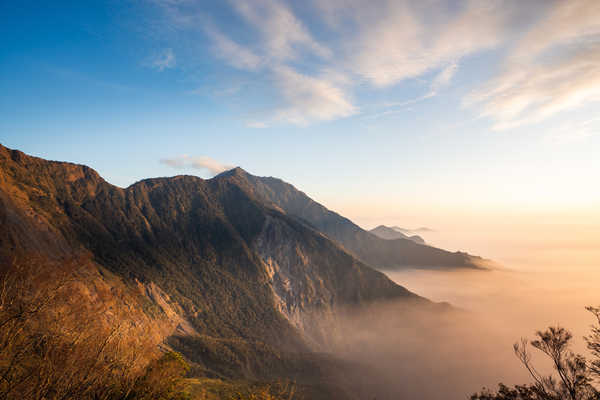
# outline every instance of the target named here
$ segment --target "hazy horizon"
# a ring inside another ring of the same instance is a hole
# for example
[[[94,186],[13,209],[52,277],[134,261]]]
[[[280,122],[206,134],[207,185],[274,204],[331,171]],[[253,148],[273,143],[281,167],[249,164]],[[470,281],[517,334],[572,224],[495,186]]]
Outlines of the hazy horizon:
[[[572,350],[589,357],[584,339],[595,319],[584,307],[599,306],[598,287],[600,280],[600,232],[597,225],[581,223],[575,229],[556,223],[540,223],[529,230],[513,222],[501,224],[503,237],[490,225],[488,235],[484,229],[468,231],[474,225],[463,224],[454,231],[436,230],[437,226],[417,223],[410,227],[425,226],[434,231],[419,234],[431,244],[451,249],[455,244],[501,263],[501,269],[482,271],[473,270],[423,269],[384,270],[385,274],[397,283],[433,301],[446,302],[468,313],[442,321],[424,321],[421,328],[412,332],[407,328],[405,319],[392,310],[383,308],[370,310],[361,316],[353,316],[351,327],[367,327],[347,339],[353,345],[368,346],[368,350],[345,354],[350,359],[367,363],[381,377],[380,386],[389,390],[390,398],[400,395],[425,399],[465,399],[470,394],[485,387],[494,389],[499,382],[507,384],[523,384],[531,379],[513,353],[512,344],[523,338],[533,339],[537,331],[553,326],[561,326],[573,333]],[[539,371],[550,372],[551,366],[534,350],[533,359]],[[513,234],[505,228],[509,226],[517,228]],[[371,341],[367,340],[369,332],[373,332]],[[486,221],[478,221],[478,227]],[[398,375],[397,368],[404,372]]]

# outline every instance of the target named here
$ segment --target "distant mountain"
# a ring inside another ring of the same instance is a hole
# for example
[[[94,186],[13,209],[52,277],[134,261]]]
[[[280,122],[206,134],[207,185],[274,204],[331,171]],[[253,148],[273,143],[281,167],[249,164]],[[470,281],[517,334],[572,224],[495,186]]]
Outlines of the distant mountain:
[[[394,228],[389,227],[382,225],[380,225],[375,228],[369,231],[371,233],[383,239],[390,240],[403,239],[407,239],[412,241],[418,244],[426,244],[423,238],[417,235],[410,236],[405,234],[401,231]]]
[[[403,233],[407,235],[415,234],[420,233],[426,233],[435,232],[434,230],[426,227],[421,227],[414,229],[409,229],[403,228],[396,226],[390,227],[395,230]]]
[[[238,168],[221,174],[227,176],[234,174],[247,183],[255,197],[289,215],[297,218],[338,243],[349,252],[368,265],[381,270],[411,267],[432,268],[481,268],[489,262],[477,256],[473,256],[463,252],[450,252],[403,238],[391,240],[382,239],[374,234],[364,230],[348,219],[326,208],[313,200],[290,184],[274,177],[255,177]]]
[[[193,364],[195,373],[221,378],[266,380],[292,377],[300,383],[323,378],[326,364],[305,355],[325,345],[334,334],[328,321],[335,320],[337,310],[385,301],[398,301],[411,307],[432,307],[432,303],[396,284],[349,253],[333,240],[353,230],[359,249],[390,242],[381,240],[315,203],[289,185],[275,179],[255,177],[238,168],[208,180],[192,176],[181,176],[143,180],[123,189],[108,183],[89,167],[63,162],[48,161],[0,146],[0,268],[15,257],[60,260],[86,253],[90,260],[79,279],[89,294],[89,301],[121,304],[138,323],[147,326],[148,335],[183,353]],[[426,252],[457,258],[456,265],[464,258],[424,246]],[[397,249],[410,249],[404,242],[420,250],[412,241],[401,241]]]

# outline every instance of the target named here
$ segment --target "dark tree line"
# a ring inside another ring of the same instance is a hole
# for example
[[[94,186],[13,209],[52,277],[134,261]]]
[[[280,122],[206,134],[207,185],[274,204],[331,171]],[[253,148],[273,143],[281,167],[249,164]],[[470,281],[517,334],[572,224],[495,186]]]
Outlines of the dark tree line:
[[[527,370],[533,381],[527,384],[510,387],[500,383],[497,391],[485,389],[481,392],[471,396],[471,400],[595,400],[600,399],[600,392],[597,385],[600,375],[600,308],[592,307],[586,307],[596,318],[596,324],[592,326],[590,335],[584,338],[592,356],[591,360],[586,359],[583,355],[573,353],[570,349],[571,333],[562,327],[550,327],[544,331],[537,331],[535,340],[529,341],[524,339],[514,345],[515,354]],[[550,375],[544,375],[537,371],[531,360],[530,346],[541,352],[551,360],[554,374]]]

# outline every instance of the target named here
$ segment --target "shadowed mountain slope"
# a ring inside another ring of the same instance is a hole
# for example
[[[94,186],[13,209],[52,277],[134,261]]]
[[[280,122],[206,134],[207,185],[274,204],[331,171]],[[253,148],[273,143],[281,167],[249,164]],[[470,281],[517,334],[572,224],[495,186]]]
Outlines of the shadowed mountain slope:
[[[346,250],[365,263],[379,269],[394,269],[406,267],[443,268],[480,268],[487,262],[480,257],[461,252],[450,252],[403,238],[391,240],[383,239],[361,228],[348,219],[326,208],[313,200],[290,184],[274,177],[255,177],[238,168],[219,175],[224,176],[237,175],[250,183],[256,197],[274,205],[289,215],[297,217],[343,246]]]

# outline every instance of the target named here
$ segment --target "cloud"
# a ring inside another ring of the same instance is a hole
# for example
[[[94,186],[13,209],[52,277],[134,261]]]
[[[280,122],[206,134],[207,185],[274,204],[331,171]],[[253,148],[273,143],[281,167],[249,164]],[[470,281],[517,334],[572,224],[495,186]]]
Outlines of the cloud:
[[[255,70],[260,67],[263,61],[261,57],[255,54],[247,48],[235,42],[223,34],[211,24],[205,24],[204,28],[208,35],[213,39],[215,52],[219,57],[235,68],[246,70]]]
[[[430,90],[429,92],[421,96],[403,101],[397,102],[388,103],[383,106],[388,109],[364,116],[365,119],[377,119],[388,116],[400,113],[410,109],[411,105],[421,102],[434,96],[436,94]]]
[[[159,71],[162,71],[166,69],[170,69],[175,67],[176,63],[176,56],[171,48],[164,49],[164,51],[157,55],[147,63],[148,66]]]
[[[277,124],[297,124],[302,125],[348,117],[365,109],[379,117],[401,112],[408,105],[431,98],[452,82],[459,66],[467,71],[470,67],[468,57],[494,49],[493,56],[501,59],[490,70],[491,78],[463,99],[464,106],[474,109],[482,116],[490,118],[494,129],[505,129],[542,121],[556,114],[598,100],[598,47],[600,32],[600,6],[597,0],[499,0],[479,1],[425,0],[421,2],[406,0],[338,0],[299,2],[280,0],[227,0],[215,14],[206,3],[187,0],[151,0],[161,6],[174,31],[188,35],[191,43],[200,42],[199,32],[209,38],[214,56],[245,74],[255,83],[252,87],[269,94],[261,108],[244,114],[261,113],[262,117],[253,116],[246,126],[255,127]],[[374,96],[360,96],[366,92],[370,94],[396,87],[404,81],[430,79],[423,92],[393,106],[368,104]],[[154,67],[160,70],[174,66],[175,58],[172,51],[159,57]]]
[[[507,58],[501,73],[489,82],[469,95],[465,100],[465,105],[479,107],[482,116],[491,118],[494,122],[493,128],[497,130],[509,129],[542,121],[556,114],[579,107],[587,103],[600,101],[600,4],[595,0],[573,0],[558,3],[517,43]]]
[[[375,119],[400,113],[408,110],[411,105],[424,101],[437,95],[439,90],[449,85],[456,72],[458,69],[458,64],[454,62],[439,71],[430,84],[429,91],[423,95],[410,99],[398,102],[393,102],[384,104],[385,109],[376,113],[364,116],[367,119]]]
[[[503,35],[504,25],[508,17],[508,12],[498,2],[478,2],[472,1],[462,2],[458,10],[453,10],[446,2],[432,1],[426,2],[429,7],[406,1],[390,1],[382,0],[370,2],[333,0],[322,7],[326,20],[342,19],[334,24],[342,33],[349,35],[344,46],[344,63],[348,69],[377,87],[384,87],[396,84],[405,79],[414,78],[453,62],[464,56],[496,46]],[[347,32],[347,26],[355,27],[354,32]]]
[[[187,155],[182,155],[174,158],[161,159],[160,163],[164,164],[177,169],[187,169],[191,168],[204,171],[212,175],[215,175],[234,168],[235,167],[223,164],[209,157],[203,156],[194,157]]]
[[[326,63],[319,74],[313,78],[336,89],[335,96],[319,96],[324,92],[320,90],[311,90],[313,101],[306,101],[304,96],[283,90],[292,107],[278,112],[280,119],[293,123],[307,124],[311,121],[330,120],[356,114],[359,108],[348,100],[355,84],[365,81],[377,88],[392,86],[406,79],[418,77],[431,71],[440,70],[439,74],[431,81],[429,91],[392,109],[382,110],[376,113],[376,118],[400,112],[397,108],[425,100],[436,95],[441,88],[449,84],[458,68],[458,60],[463,56],[492,47],[498,44],[503,21],[507,14],[500,6],[494,7],[476,2],[469,2],[456,12],[449,12],[447,7],[440,7],[438,12],[436,8],[416,7],[414,2],[402,1],[382,1],[368,2],[344,0],[318,3],[324,7],[322,16],[345,41],[336,49],[339,61]],[[343,23],[330,23],[336,18],[344,19]],[[438,23],[434,26],[427,23],[432,19]],[[295,77],[288,76],[286,81],[296,81]],[[348,26],[354,27],[353,32],[346,31]],[[317,89],[316,85],[310,85],[313,89]],[[285,89],[290,85],[279,86]]]
[[[254,39],[249,43],[242,43],[223,33],[224,29],[220,29],[217,24],[186,2],[168,1],[159,2],[173,24],[179,29],[189,31],[200,27],[212,41],[214,54],[236,69],[269,76],[280,97],[277,102],[283,104],[271,109],[269,115],[259,121],[255,118],[245,125],[254,128],[263,128],[272,124],[285,123],[305,125],[314,122],[334,119],[354,114],[357,108],[351,104],[348,94],[339,85],[322,78],[299,72],[295,66],[289,64],[308,54],[324,60],[331,56],[331,51],[314,39],[309,30],[284,2],[275,0],[258,0],[251,2],[231,0],[229,3],[249,29],[247,37]],[[345,79],[339,72],[331,70],[331,75],[341,79]],[[196,14],[195,18],[187,14]],[[196,11],[190,13],[190,8]]]
[[[566,144],[583,141],[593,136],[600,135],[600,117],[597,117],[578,122],[570,121],[561,124],[558,128],[551,131],[547,138],[552,143],[561,145]]]
[[[273,0],[257,0],[251,3],[243,1],[232,1],[233,7],[260,35],[262,41],[259,46],[261,57],[240,46],[235,46],[226,37],[213,35],[223,54],[223,48],[231,48],[230,63],[234,66],[253,70],[261,66],[272,76],[286,106],[272,110],[272,115],[265,121],[250,121],[246,125],[253,128],[263,128],[275,123],[289,123],[299,125],[306,125],[313,122],[330,120],[355,114],[356,109],[349,100],[347,95],[341,88],[326,80],[300,73],[285,62],[299,58],[304,51],[322,58],[331,56],[330,50],[316,41],[305,26],[284,3]]]
[[[344,91],[325,80],[301,74],[289,67],[280,66],[274,69],[278,85],[282,91],[283,97],[287,100],[288,106],[277,111],[274,120],[283,121],[295,124],[305,125],[313,121],[324,121],[351,116],[357,113],[357,109],[348,98]]]
[[[318,4],[316,9],[302,8],[313,16],[311,27],[320,18],[332,27],[331,35],[323,37],[324,30],[318,30],[319,36],[315,36],[306,23],[295,14],[292,6],[301,7],[296,3],[274,0],[258,0],[251,2],[232,0],[227,2],[243,23],[236,35],[241,39],[240,32],[245,33],[243,42],[234,39],[230,29],[226,35],[216,19],[210,19],[200,12],[196,3],[166,0],[160,2],[176,28],[191,31],[200,27],[212,41],[215,55],[234,68],[268,77],[265,83],[275,89],[283,105],[274,107],[261,124],[285,123],[305,125],[347,117],[358,113],[359,107],[350,100],[357,86],[365,81],[376,87],[391,86],[405,79],[417,77],[430,71],[442,70],[431,83],[430,93],[424,95],[421,100],[435,95],[438,90],[449,83],[461,56],[495,45],[498,41],[499,9],[471,1],[457,11],[449,11],[451,7],[419,7],[409,1],[375,0],[374,4],[353,0],[335,0]],[[342,16],[344,24],[331,23],[338,14]],[[433,28],[425,22],[432,19],[438,22]],[[255,121],[246,125],[257,126]]]
[[[248,127],[258,129],[266,128],[268,127],[268,123],[261,121],[250,121],[246,123],[247,128]]]
[[[327,57],[332,54],[327,48],[316,41],[303,24],[284,3],[274,0],[255,0],[251,2],[236,0],[232,0],[233,7],[242,17],[261,33],[264,42],[261,47],[267,57],[276,61],[297,58],[299,50],[304,49],[321,57]]]
[[[458,64],[455,62],[451,63],[440,71],[433,80],[431,84],[431,89],[430,93],[435,94],[439,91],[438,90],[450,84],[451,81],[455,74],[458,69]]]
[[[476,92],[467,100],[468,104],[477,103],[481,104],[481,115],[494,119],[494,129],[500,130],[513,128],[523,125],[539,122],[557,113],[578,107],[589,102],[600,101],[600,44],[586,48],[574,54],[566,55],[555,61],[544,64],[532,65],[525,67],[517,65],[511,66],[502,75],[491,82],[486,89]]]
[[[568,1],[559,1],[535,27],[524,36],[511,56],[515,58],[531,58],[544,52],[561,45],[581,44],[585,43],[586,38],[597,41],[600,33],[600,5],[597,0],[572,0]]]

